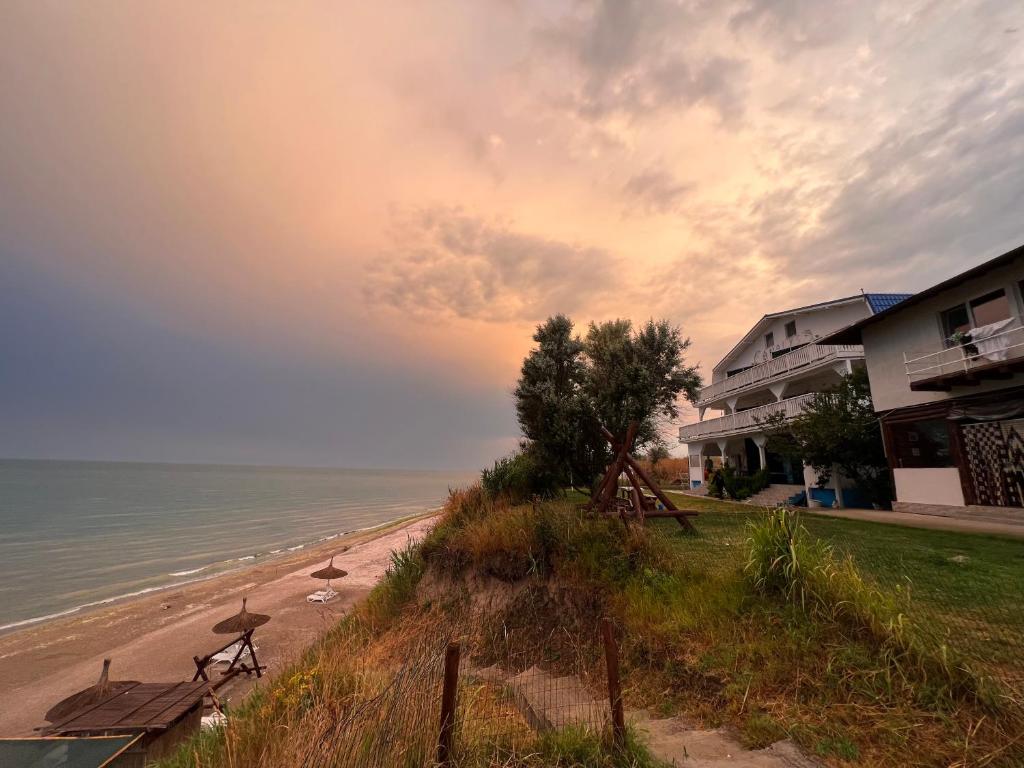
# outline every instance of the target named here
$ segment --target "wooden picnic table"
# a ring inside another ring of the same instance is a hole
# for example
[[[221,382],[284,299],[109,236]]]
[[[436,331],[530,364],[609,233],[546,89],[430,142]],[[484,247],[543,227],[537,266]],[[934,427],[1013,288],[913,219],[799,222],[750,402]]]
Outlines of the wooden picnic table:
[[[234,676],[243,672],[247,675],[255,674],[259,678],[266,667],[259,664],[256,654],[256,649],[252,642],[253,629],[250,629],[203,656],[192,656],[197,669],[192,681],[204,680],[208,682],[210,679],[206,670],[211,666],[214,657],[237,643],[239,647],[227,669],[221,673],[222,678],[212,685],[215,690]],[[241,660],[248,649],[251,665]]]

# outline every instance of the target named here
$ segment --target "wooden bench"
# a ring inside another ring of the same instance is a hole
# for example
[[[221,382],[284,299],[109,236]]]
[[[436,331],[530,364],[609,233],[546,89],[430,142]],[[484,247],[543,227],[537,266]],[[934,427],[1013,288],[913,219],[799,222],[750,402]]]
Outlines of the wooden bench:
[[[203,656],[192,656],[197,670],[192,681],[200,680],[211,681],[206,671],[210,668],[214,657],[236,644],[241,645],[225,671],[221,672],[222,678],[213,685],[214,690],[236,675],[243,673],[247,675],[255,674],[259,678],[267,667],[259,664],[256,654],[256,650],[252,642],[253,630],[249,630]],[[248,649],[251,665],[241,659]]]
[[[605,512],[606,516],[619,517],[625,521],[634,520],[642,521],[652,518],[674,518],[680,526],[688,530],[693,530],[693,526],[689,523],[690,519],[699,516],[699,512],[692,510],[642,508],[638,510],[632,502],[628,500],[618,499],[614,505]]]

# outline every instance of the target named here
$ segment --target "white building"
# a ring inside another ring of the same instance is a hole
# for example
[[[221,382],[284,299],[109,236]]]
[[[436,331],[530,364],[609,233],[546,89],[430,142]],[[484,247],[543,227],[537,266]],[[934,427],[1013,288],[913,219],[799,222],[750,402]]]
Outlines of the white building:
[[[884,442],[896,489],[895,509],[900,511],[1024,521],[1024,270],[1024,248],[1020,247],[919,293],[904,302],[830,336],[828,343],[863,344],[874,406],[880,418]]]
[[[858,344],[819,344],[818,339],[889,308],[906,298],[908,294],[863,294],[763,316],[713,369],[712,382],[702,389],[697,403],[699,422],[679,428],[680,442],[688,444],[691,487],[704,485],[704,465],[707,457],[723,457],[730,465],[751,474],[767,465],[772,485],[792,486],[792,491],[807,490],[815,480],[813,473],[781,456],[765,451],[767,438],[760,424],[766,417],[780,412],[791,418],[799,413],[814,394],[836,383],[856,365],[863,365],[863,348]],[[709,410],[722,413],[708,419]]]

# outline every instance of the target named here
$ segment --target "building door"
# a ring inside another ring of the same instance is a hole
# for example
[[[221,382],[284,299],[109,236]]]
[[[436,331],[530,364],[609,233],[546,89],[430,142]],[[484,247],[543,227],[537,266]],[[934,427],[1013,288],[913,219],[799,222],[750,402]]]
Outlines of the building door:
[[[767,463],[770,482],[778,484],[803,485],[803,470],[802,465],[794,462],[790,457],[767,451]]]
[[[966,472],[972,487],[975,503],[980,505],[1024,507],[1024,419],[963,425],[962,430]]]

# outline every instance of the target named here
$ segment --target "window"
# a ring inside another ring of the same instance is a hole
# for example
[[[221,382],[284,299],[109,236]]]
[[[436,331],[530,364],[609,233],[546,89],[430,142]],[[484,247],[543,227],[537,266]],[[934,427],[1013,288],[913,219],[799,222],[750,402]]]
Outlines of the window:
[[[765,347],[769,349],[774,346],[774,332],[769,332],[764,336],[765,342]]]
[[[970,307],[975,327],[985,326],[1011,317],[1010,304],[1005,291],[1000,289],[970,302]]]
[[[937,468],[954,466],[950,449],[950,437],[948,424],[945,419],[931,419],[926,420],[891,424],[887,425],[891,442],[894,466],[901,468]]]
[[[785,329],[786,337],[791,338],[795,337],[797,332],[796,329],[796,325],[795,321],[791,321],[785,324]]]
[[[970,330],[971,326],[970,319],[966,305],[960,305],[941,312],[943,333],[948,343],[952,336],[957,333],[965,333]]]
[[[1011,317],[1011,311],[1009,299],[1002,288],[972,300],[966,304],[961,304],[946,310],[941,313],[943,332],[948,344],[952,343],[948,340],[956,333],[967,333],[970,329],[985,326]]]

